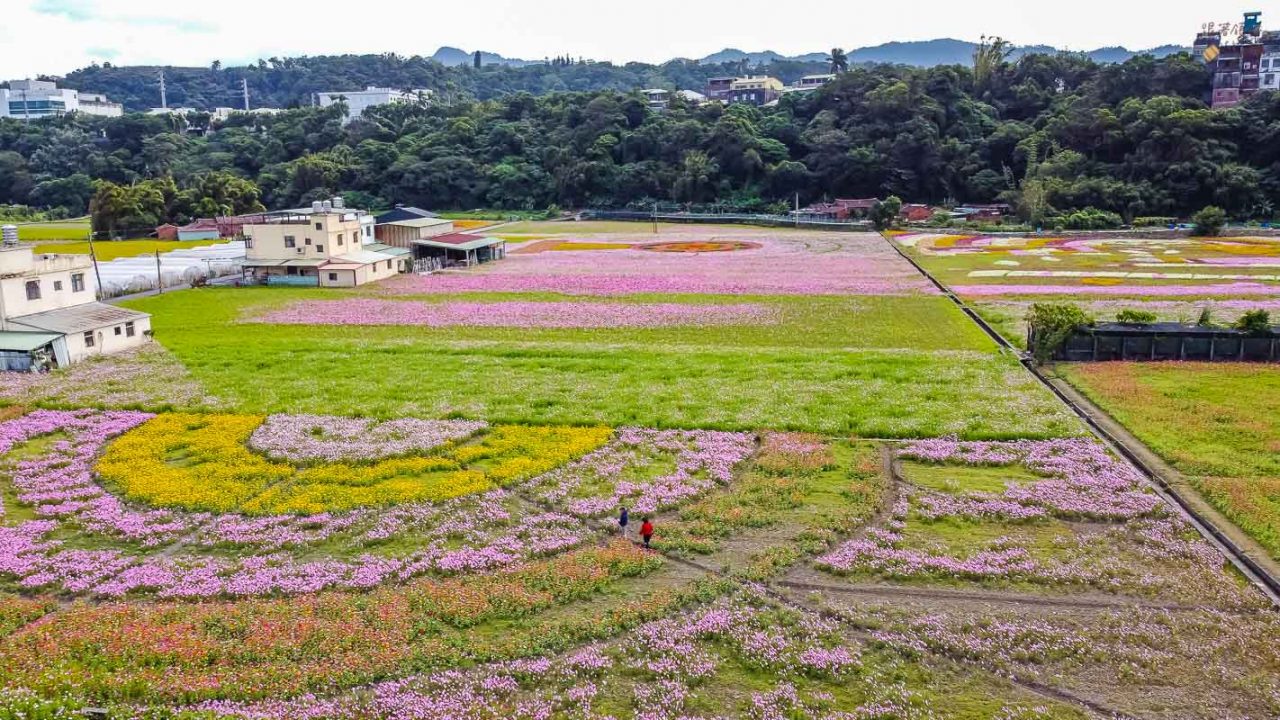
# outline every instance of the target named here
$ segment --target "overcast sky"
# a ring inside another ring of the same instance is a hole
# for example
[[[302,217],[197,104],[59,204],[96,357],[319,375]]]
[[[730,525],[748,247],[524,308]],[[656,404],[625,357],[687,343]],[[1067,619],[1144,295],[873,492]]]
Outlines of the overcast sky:
[[[1237,21],[1246,9],[1272,10],[1280,23],[1280,10],[1263,4],[1207,3],[1173,0],[1159,4],[1102,0],[968,0],[897,0],[889,2],[829,2],[787,3],[774,0],[648,0],[625,2],[590,0],[361,0],[357,2],[248,0],[3,0],[0,28],[0,79],[64,73],[93,62],[205,66],[216,59],[229,66],[272,56],[391,52],[428,55],[445,45],[535,60],[559,53],[596,59],[660,61],[675,57],[701,57],[726,47],[793,54],[872,45],[890,41],[952,37],[974,41],[984,33],[1004,36],[1019,44],[1049,44],[1072,49],[1089,49],[1113,44],[1142,49],[1168,43],[1188,43],[1204,21]]]

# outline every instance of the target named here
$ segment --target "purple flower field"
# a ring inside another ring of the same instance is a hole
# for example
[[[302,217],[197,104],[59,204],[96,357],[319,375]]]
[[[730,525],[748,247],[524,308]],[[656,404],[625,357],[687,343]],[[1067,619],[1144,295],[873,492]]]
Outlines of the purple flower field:
[[[589,517],[612,513],[624,504],[637,514],[654,512],[671,507],[731,481],[734,467],[755,452],[755,438],[752,434],[703,431],[653,430],[637,428],[620,428],[612,443],[580,459],[529,482],[531,492],[545,502],[564,507],[572,514]],[[666,467],[663,462],[667,457],[674,460],[673,467]]]
[[[371,419],[307,415],[272,415],[251,436],[249,446],[274,458],[296,462],[354,460],[369,460],[426,451],[465,439],[488,427],[488,423],[475,421],[448,421],[405,419],[377,423]]]
[[[396,301],[377,299],[347,299],[343,300],[299,301],[256,318],[255,322],[298,325],[358,325],[447,327],[581,328],[703,326],[772,322],[776,314],[769,307],[755,304],[709,305],[689,305],[673,303],[650,303],[534,302],[518,301],[485,303],[457,301],[438,303]]]
[[[876,235],[814,235],[799,236],[752,234],[741,237],[762,247],[731,252],[687,253],[656,253],[635,249],[591,250],[510,255],[503,261],[473,271],[417,276],[399,276],[384,285],[389,292],[407,295],[464,292],[553,292],[574,295],[624,295],[646,293],[690,293],[737,295],[770,294],[784,295],[935,294],[937,290]],[[713,241],[730,241],[738,238],[715,232]]]

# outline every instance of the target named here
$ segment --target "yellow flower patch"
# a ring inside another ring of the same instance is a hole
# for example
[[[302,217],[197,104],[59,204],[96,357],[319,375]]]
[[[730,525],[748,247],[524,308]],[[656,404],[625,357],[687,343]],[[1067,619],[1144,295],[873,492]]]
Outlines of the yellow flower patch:
[[[381,506],[424,501],[442,501],[511,484],[548,471],[602,446],[613,432],[608,428],[497,426],[474,444],[446,448],[438,455],[392,458],[366,464],[339,462],[303,467],[267,459],[247,448],[248,439],[265,418],[251,415],[162,414],[114,441],[96,467],[99,476],[130,500],[161,506],[213,512],[237,511],[253,515],[332,512],[367,506]]]

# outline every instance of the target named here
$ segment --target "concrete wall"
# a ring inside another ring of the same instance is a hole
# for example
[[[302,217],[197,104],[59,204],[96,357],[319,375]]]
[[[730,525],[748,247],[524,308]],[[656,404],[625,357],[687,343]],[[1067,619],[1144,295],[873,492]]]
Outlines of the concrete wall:
[[[96,284],[91,265],[91,260],[86,256],[58,255],[54,256],[34,256],[30,271],[22,275],[0,279],[0,305],[5,317],[11,318],[93,302],[96,298]],[[27,282],[38,282],[41,296],[35,300],[27,300]],[[82,281],[83,290],[75,291],[73,277],[78,275]]]
[[[129,336],[125,323],[98,328],[93,331],[94,347],[86,346],[83,332],[69,333],[65,338],[69,362],[74,363],[99,355],[108,355],[139,347],[150,340],[146,334],[151,328],[150,318],[142,318],[134,322],[134,334]]]
[[[329,258],[359,250],[363,243],[363,225],[359,217],[353,212],[333,212],[311,215],[308,223],[275,223],[243,226],[244,234],[252,241],[247,250],[247,260]],[[294,239],[295,248],[286,247],[286,236]]]

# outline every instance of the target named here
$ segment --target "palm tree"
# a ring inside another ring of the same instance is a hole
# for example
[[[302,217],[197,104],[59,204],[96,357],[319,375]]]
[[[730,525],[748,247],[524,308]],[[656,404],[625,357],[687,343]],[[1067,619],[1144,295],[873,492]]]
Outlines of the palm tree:
[[[831,73],[836,74],[847,72],[849,68],[848,57],[844,50],[840,48],[833,48],[830,54],[829,61]]]
[[[1004,65],[1012,50],[1011,44],[1006,40],[998,36],[989,38],[984,35],[974,52],[974,78],[976,87],[983,90],[998,70]]]

